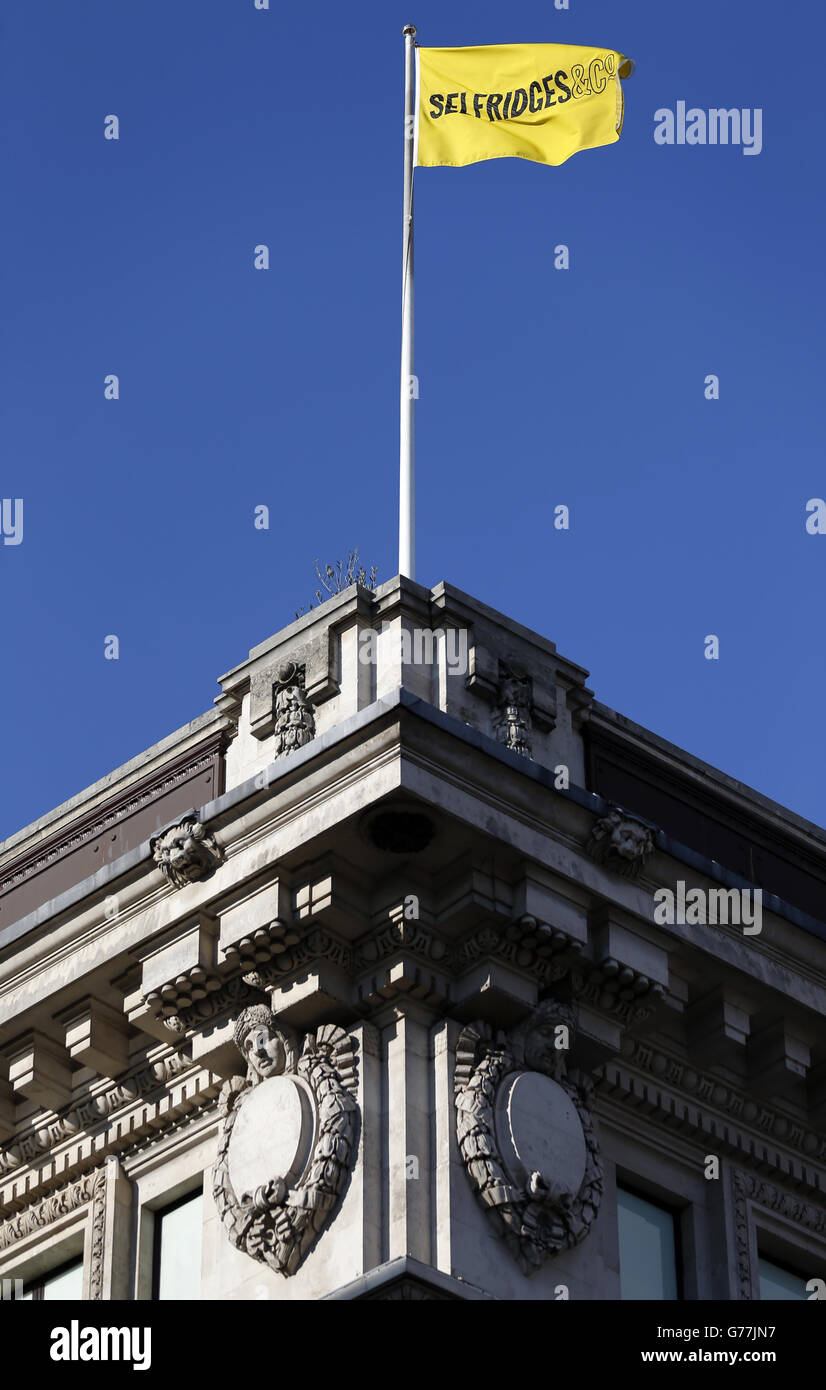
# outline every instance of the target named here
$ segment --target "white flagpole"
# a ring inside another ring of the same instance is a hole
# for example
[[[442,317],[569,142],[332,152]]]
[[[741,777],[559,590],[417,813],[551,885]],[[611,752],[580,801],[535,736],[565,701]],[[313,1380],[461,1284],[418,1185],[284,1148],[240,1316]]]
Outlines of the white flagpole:
[[[414,286],[413,203],[414,141],[416,118],[415,42],[416,26],[406,25],[403,31],[405,43],[405,98],[402,312],[402,333],[400,391],[400,492],[399,515],[399,574],[415,579],[415,510],[414,453]]]

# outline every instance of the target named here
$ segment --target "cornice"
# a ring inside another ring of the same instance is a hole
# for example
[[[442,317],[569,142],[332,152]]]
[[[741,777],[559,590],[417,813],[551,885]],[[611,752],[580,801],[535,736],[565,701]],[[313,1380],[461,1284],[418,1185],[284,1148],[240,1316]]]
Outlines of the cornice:
[[[106,1203],[106,1162],[97,1151],[94,1156],[94,1167],[67,1182],[47,1181],[40,1196],[0,1222],[0,1257],[13,1248],[17,1242],[48,1227],[65,1217],[86,1211],[90,1217],[89,1299],[97,1300],[103,1299],[103,1267]],[[198,1125],[190,1107],[183,1111],[169,1112],[153,1125],[148,1133],[141,1133],[118,1149],[118,1158],[122,1161],[133,1161],[146,1155],[153,1147],[162,1142],[168,1145],[172,1135],[184,1125]],[[217,1118],[217,1086],[201,1107],[200,1116],[215,1108]],[[27,1196],[35,1189],[29,1188]]]
[[[173,1078],[156,1098],[139,1100],[112,1113],[94,1133],[79,1133],[59,1144],[37,1163],[37,1158],[11,1174],[0,1188],[0,1212],[30,1203],[33,1194],[49,1189],[74,1170],[85,1170],[112,1152],[122,1156],[131,1152],[134,1145],[149,1136],[157,1136],[196,1111],[211,1106],[216,1099],[223,1079],[200,1066]]]
[[[262,802],[273,802],[275,792],[283,789],[320,757],[385,720],[392,722],[403,709],[513,769],[532,782],[545,786],[561,802],[572,802],[596,816],[604,816],[614,808],[602,798],[572,784],[566,789],[554,788],[554,771],[512,752],[497,741],[399,688],[263,770],[258,775],[196,810],[199,821],[219,832]],[[48,921],[72,910],[87,896],[109,890],[121,875],[142,868],[144,860],[151,862],[151,851],[147,842],[18,922],[0,931],[0,950]],[[751,890],[755,886],[654,828],[655,848],[722,886]],[[771,894],[763,894],[764,911],[770,911],[826,941],[826,926]],[[265,810],[262,822],[248,828],[232,843],[236,853],[266,835],[280,820]],[[363,779],[369,762],[347,770],[333,786],[343,788]],[[302,811],[330,800],[330,786],[313,791],[301,804]],[[548,826],[537,819],[534,833],[548,836]],[[464,779],[478,800],[481,787]],[[593,886],[600,893],[604,877],[601,871]],[[394,748],[383,749],[384,760],[393,759]],[[432,764],[434,773],[445,779],[445,769]],[[612,897],[622,892],[620,883],[613,881]],[[295,805],[280,814],[295,817]],[[412,750],[405,750],[405,757],[417,756]]]
[[[627,1037],[623,1043],[624,1058],[606,1063],[597,1086],[597,1095],[624,1109],[633,1111],[636,1126],[649,1117],[657,1127],[664,1124],[702,1142],[707,1153],[709,1143],[715,1144],[721,1152],[747,1158],[752,1165],[767,1168],[808,1189],[826,1195],[826,1137],[767,1106],[760,1101],[680,1059],[637,1039]]]
[[[146,1062],[104,1088],[95,1090],[73,1101],[44,1122],[42,1118],[0,1147],[0,1179],[23,1164],[33,1162],[54,1149],[65,1139],[80,1133],[91,1136],[107,1126],[111,1117],[140,1099],[165,1093],[170,1081],[193,1067],[192,1059],[185,1051],[172,1051],[169,1055]]]
[[[211,766],[225,739],[225,730],[220,728],[212,731],[192,748],[171,758],[153,772],[137,779],[109,797],[97,806],[79,813],[60,829],[54,831],[27,847],[23,845],[18,854],[9,858],[0,867],[0,895],[32,875],[103,832],[122,819],[133,814],[175,786],[190,779],[204,768]]]
[[[105,1167],[101,1165],[69,1183],[64,1184],[0,1223],[0,1255],[8,1250],[18,1241],[49,1226],[61,1218],[88,1207],[92,1208],[92,1252],[90,1278],[90,1299],[100,1299],[102,1295],[102,1255],[105,1214],[105,1190],[106,1184]]]
[[[597,731],[597,738],[604,746],[611,745],[641,769],[656,774],[684,795],[687,788],[705,802],[716,802],[718,812],[730,818],[735,817],[745,833],[758,827],[769,843],[777,837],[778,829],[793,841],[795,850],[822,866],[826,852],[826,830],[725,773],[595,700],[589,713],[588,725]]]

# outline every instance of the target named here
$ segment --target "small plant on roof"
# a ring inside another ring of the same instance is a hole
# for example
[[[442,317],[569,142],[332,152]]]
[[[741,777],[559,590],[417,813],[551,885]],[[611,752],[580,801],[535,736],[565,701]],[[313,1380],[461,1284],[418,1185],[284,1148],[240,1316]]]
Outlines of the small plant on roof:
[[[375,583],[378,570],[377,566],[372,566],[368,573],[359,559],[357,546],[344,560],[339,560],[335,567],[328,564],[322,572],[318,558],[313,562],[317,577],[322,587],[315,591],[314,600],[295,612],[297,618],[354,584],[358,584],[371,590],[375,587]]]

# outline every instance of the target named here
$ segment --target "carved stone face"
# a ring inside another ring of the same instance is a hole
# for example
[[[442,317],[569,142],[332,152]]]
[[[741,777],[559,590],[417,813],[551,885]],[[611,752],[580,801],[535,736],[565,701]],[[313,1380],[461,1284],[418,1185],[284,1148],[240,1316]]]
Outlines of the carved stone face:
[[[614,827],[611,833],[611,848],[622,858],[628,860],[634,860],[646,854],[651,849],[649,831],[645,827],[630,821],[624,821]]]
[[[186,816],[180,824],[151,839],[154,860],[168,879],[178,886],[195,881],[206,876],[222,860],[222,852],[213,835],[199,822],[190,816]]]
[[[264,1023],[253,1027],[247,1034],[243,1043],[244,1054],[254,1079],[261,1080],[281,1074],[285,1070],[286,1060],[286,1052],[281,1039],[276,1032]]]
[[[184,830],[176,832],[164,846],[164,857],[171,868],[180,874],[184,874],[190,869],[196,868],[200,862],[201,856],[200,847],[189,831]]]
[[[525,1062],[530,1069],[546,1073],[554,1073],[560,1065],[561,1059],[560,1049],[556,1048],[556,1022],[549,1020],[541,1023],[531,1030],[525,1041]]]

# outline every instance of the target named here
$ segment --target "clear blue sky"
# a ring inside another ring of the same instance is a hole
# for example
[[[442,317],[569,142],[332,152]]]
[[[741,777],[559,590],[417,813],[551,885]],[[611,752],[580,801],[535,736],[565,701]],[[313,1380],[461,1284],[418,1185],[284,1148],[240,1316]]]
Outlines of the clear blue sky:
[[[253,8],[253,0],[8,1],[0,27],[0,115],[4,150],[2,448],[0,496],[24,498],[24,543],[0,548],[2,632],[0,836],[13,832],[212,705],[216,677],[288,621],[314,591],[313,557],[334,560],[356,544],[384,581],[396,572],[403,23],[416,22],[423,47],[554,41],[612,46],[636,58],[620,144],[578,155],[558,170],[512,159],[416,175],[418,574],[424,584],[448,580],[548,636],[588,670],[599,699],[819,823],[826,821],[823,741],[826,538],[805,534],[805,501],[826,495],[823,368],[823,9],[797,0],[575,1],[562,13],[548,0],[383,0]],[[654,112],[681,99],[694,106],[763,108],[764,151],[655,145]],[[270,272],[253,270],[253,246],[270,245]],[[555,504],[571,507],[571,531],[553,530]],[[571,270],[553,270],[555,244],[570,245]],[[270,505],[271,530],[253,529],[254,506]],[[120,401],[103,400],[106,374],[120,376]],[[704,636],[720,636],[721,660],[704,660]],[[721,400],[704,400],[706,374],[720,375]],[[104,141],[104,116],[120,117],[120,141]],[[104,660],[106,635],[119,636],[120,660]]]

